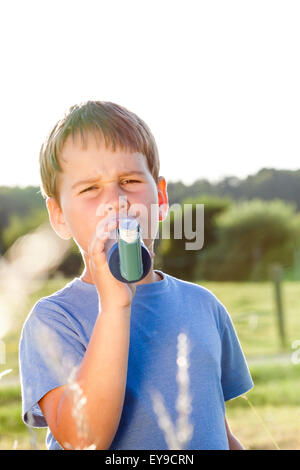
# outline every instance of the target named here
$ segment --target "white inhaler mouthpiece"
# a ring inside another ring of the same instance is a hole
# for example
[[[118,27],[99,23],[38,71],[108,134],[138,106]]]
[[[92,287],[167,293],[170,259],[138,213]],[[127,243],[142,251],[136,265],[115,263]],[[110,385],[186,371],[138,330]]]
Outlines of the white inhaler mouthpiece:
[[[139,226],[138,222],[135,218],[131,218],[127,217],[125,218],[120,218],[119,221],[119,237],[127,243],[131,243],[136,242],[137,239],[139,234]]]

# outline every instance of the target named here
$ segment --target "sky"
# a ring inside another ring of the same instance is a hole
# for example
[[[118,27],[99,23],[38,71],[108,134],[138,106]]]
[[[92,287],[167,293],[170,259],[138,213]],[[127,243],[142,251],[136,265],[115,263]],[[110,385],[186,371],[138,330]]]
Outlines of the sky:
[[[160,173],[169,181],[181,181],[188,185],[203,177],[213,182],[232,175],[243,178],[264,168],[300,169],[300,55],[300,2],[291,0],[183,0],[58,0],[11,0],[0,4],[1,76],[0,98],[1,102],[1,160],[0,185],[19,186],[36,185],[40,183],[38,160],[40,146],[52,128],[70,106],[90,99],[115,102],[138,114],[149,126],[157,142],[161,161]]]

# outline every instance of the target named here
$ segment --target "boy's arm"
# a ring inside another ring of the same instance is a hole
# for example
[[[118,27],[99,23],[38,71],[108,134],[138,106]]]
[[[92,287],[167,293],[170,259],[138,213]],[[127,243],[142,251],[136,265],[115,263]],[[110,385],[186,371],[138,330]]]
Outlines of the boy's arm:
[[[94,445],[96,449],[103,450],[109,448],[117,430],[121,416],[125,396],[130,336],[130,327],[131,305],[136,288],[135,284],[122,283],[113,277],[108,266],[105,250],[105,244],[111,233],[117,226],[117,220],[112,221],[111,216],[107,215],[97,224],[97,229],[90,240],[88,249],[90,270],[98,293],[100,313],[97,317],[89,343],[75,380],[75,386],[80,393],[70,393],[67,386],[59,387],[48,392],[39,402],[41,409],[55,439],[65,448],[86,448]]]
[[[245,450],[241,443],[238,440],[231,432],[229,425],[226,418],[225,419],[225,423],[228,441],[230,450]]]
[[[76,393],[69,391],[67,385],[56,388],[47,393],[39,402],[40,407],[51,431],[55,438],[63,448],[85,448],[94,444],[96,448],[101,450],[109,448],[118,427],[123,405],[126,385],[130,330],[130,305],[129,307],[108,312],[104,311],[97,318],[88,347],[76,377],[76,382],[80,387],[83,396],[76,397]],[[85,398],[87,403],[80,402],[81,397]],[[83,432],[86,426],[86,433]]]

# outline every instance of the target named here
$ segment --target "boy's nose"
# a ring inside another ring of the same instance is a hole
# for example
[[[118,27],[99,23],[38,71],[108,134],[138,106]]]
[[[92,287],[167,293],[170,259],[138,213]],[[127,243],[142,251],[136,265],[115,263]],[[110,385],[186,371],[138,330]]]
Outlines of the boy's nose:
[[[113,201],[112,201],[102,204],[101,203],[97,209],[96,214],[98,216],[104,216],[109,215],[109,213],[118,217],[119,215],[127,213],[129,208],[129,203],[127,198],[128,197],[119,195],[118,198]]]

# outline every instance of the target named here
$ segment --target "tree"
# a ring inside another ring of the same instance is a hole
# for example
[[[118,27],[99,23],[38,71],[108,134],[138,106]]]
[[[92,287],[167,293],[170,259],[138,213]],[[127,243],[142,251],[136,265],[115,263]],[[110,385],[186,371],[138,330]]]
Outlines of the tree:
[[[20,237],[33,230],[48,220],[48,215],[45,209],[40,210],[36,209],[31,212],[25,216],[21,216],[17,214],[12,214],[9,220],[9,224],[2,232],[2,237],[3,251],[5,251]]]
[[[204,195],[196,199],[185,199],[181,204],[177,204],[175,210],[170,210],[167,219],[162,223],[170,228],[169,238],[161,239],[158,250],[158,260],[160,268],[175,277],[191,281],[195,280],[195,275],[197,267],[203,255],[202,252],[214,244],[216,237],[216,232],[215,219],[217,215],[227,210],[230,204],[230,200]],[[187,249],[187,244],[193,242],[188,236],[189,227],[185,227],[185,221],[191,221],[193,225],[189,228],[200,238],[202,234],[198,233],[199,230],[204,232],[204,244],[202,249]],[[197,227],[200,211],[198,213],[198,220],[197,217],[198,205],[204,205],[204,223]]]
[[[255,200],[235,204],[226,212],[217,217],[216,221],[218,233],[217,242],[209,251],[203,275],[206,279],[221,280],[261,280],[269,278],[270,267],[275,263],[279,264],[285,268],[290,267],[294,261],[294,255],[298,237],[297,226],[294,222],[296,209],[295,205],[286,203],[280,200],[268,201]]]

